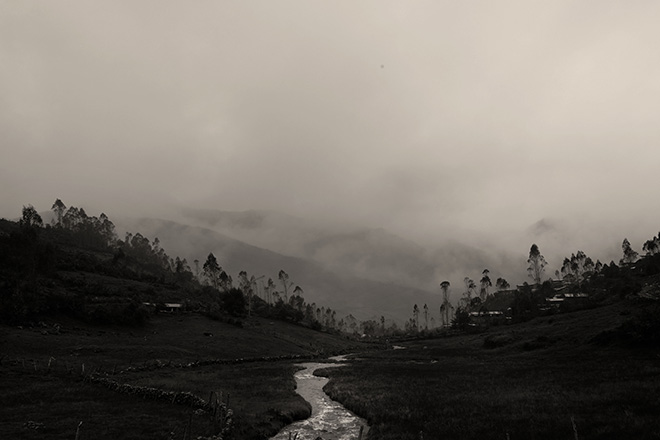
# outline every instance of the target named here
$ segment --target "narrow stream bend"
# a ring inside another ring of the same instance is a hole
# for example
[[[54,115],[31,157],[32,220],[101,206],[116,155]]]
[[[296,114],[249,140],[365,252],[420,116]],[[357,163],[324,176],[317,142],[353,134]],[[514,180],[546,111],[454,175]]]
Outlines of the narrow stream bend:
[[[298,364],[304,368],[294,375],[297,386],[296,391],[312,406],[312,414],[308,419],[292,423],[279,432],[272,440],[287,440],[292,439],[297,435],[297,440],[315,440],[320,437],[324,440],[358,440],[361,427],[364,427],[363,439],[369,427],[365,420],[357,416],[332,399],[322,390],[329,378],[314,376],[313,372],[318,369],[344,366],[343,364],[311,363]],[[330,359],[337,361],[345,360],[342,356]]]

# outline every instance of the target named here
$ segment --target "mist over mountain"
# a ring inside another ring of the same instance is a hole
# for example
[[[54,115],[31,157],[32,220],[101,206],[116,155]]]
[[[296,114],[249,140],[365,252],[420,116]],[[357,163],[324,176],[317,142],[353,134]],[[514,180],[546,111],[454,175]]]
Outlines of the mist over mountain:
[[[628,237],[639,252],[646,237],[652,234],[653,228],[636,227],[630,230],[625,230],[615,223],[610,223],[607,218],[601,219],[596,226],[581,219],[563,219],[555,217],[545,217],[529,226],[526,230],[521,231],[520,238],[530,243],[537,243],[548,261],[547,275],[554,277],[554,271],[561,266],[563,259],[572,253],[582,250],[595,261],[599,259],[603,264],[612,261],[618,262],[622,255],[621,246],[622,240]]]
[[[595,261],[608,262],[621,259],[621,240],[627,236],[635,249],[641,250],[642,239],[653,234],[653,229],[647,227],[624,231],[617,222],[608,223],[605,218],[595,227],[585,219],[570,219],[553,216],[545,217],[514,233],[493,234],[488,231],[459,231],[447,228],[445,238],[439,237],[444,231],[440,228],[435,238],[426,240],[411,229],[406,237],[383,228],[342,221],[297,216],[272,210],[235,211],[189,208],[180,210],[167,221],[142,218],[118,217],[118,231],[140,232],[151,239],[158,237],[170,254],[187,258],[194,269],[193,260],[198,259],[202,264],[209,252],[214,252],[234,278],[241,269],[275,278],[278,271],[286,265],[285,261],[296,261],[295,267],[311,266],[327,275],[386,284],[428,293],[433,297],[437,295],[439,283],[448,279],[452,284],[452,301],[456,301],[463,291],[463,280],[466,276],[478,281],[484,268],[489,269],[492,280],[502,276],[513,285],[531,281],[526,274],[528,252],[532,243],[537,243],[547,262],[545,277],[553,279],[564,258],[581,249]],[[333,297],[336,288],[319,289],[319,296]],[[329,284],[311,280],[306,285],[296,280],[305,289],[312,286]],[[42,212],[49,222],[52,212]],[[414,298],[406,302],[413,305]]]
[[[552,274],[566,256],[580,249],[596,260],[617,260],[624,236],[639,250],[644,240],[657,233],[657,201],[660,187],[648,183],[657,170],[659,133],[654,115],[660,112],[657,47],[659,5],[618,3],[606,8],[569,2],[484,4],[479,7],[454,2],[328,3],[289,1],[286,8],[272,2],[211,2],[194,8],[174,3],[158,9],[132,2],[113,2],[101,5],[75,0],[62,5],[13,2],[0,17],[0,49],[3,53],[0,164],[0,216],[13,217],[21,204],[30,203],[42,210],[57,197],[111,216],[154,217],[181,221],[181,207],[212,209],[185,213],[183,224],[205,227],[230,237],[283,255],[314,260],[327,269],[428,290],[447,278],[454,286],[467,276],[476,279],[484,268],[515,283],[526,280],[526,257],[532,243],[538,244]]]
[[[584,251],[595,260],[599,259],[604,263],[621,258],[621,241],[627,236],[639,251],[643,241],[654,232],[653,228],[641,226],[649,224],[648,219],[640,219],[640,228],[628,230],[612,219],[564,218],[557,216],[546,216],[524,228],[506,233],[494,233],[488,230],[471,231],[440,227],[434,236],[419,233],[413,229],[395,233],[387,229],[351,223],[304,218],[275,211],[260,210],[236,211],[187,209],[182,211],[184,222],[208,228],[230,237],[282,254],[315,261],[332,270],[373,280],[389,282],[436,292],[440,281],[447,279],[454,285],[455,295],[460,295],[458,288],[464,277],[479,278],[483,269],[488,268],[492,276],[505,278],[515,285],[529,280],[526,270],[529,247],[536,242],[547,261],[546,276],[553,277],[565,257],[578,250]]]
[[[250,275],[263,276],[261,280],[264,284],[270,277],[279,285],[277,277],[279,271],[283,270],[289,274],[291,282],[303,288],[305,300],[334,309],[342,316],[350,313],[360,319],[384,316],[389,320],[400,322],[408,318],[414,302],[421,304],[439,302],[438,295],[431,291],[395,283],[356,276],[352,273],[331,268],[311,259],[285,255],[247,243],[209,229],[163,220],[143,218],[139,219],[121,218],[116,221],[118,231],[138,231],[143,235],[152,239],[158,237],[160,242],[169,254],[186,258],[195,272],[195,259],[199,260],[200,270],[208,254],[212,252],[224,270],[236,280],[239,271],[246,270]]]
[[[458,285],[466,276],[477,278],[486,267],[494,274],[518,282],[526,277],[525,268],[526,252],[531,242],[515,253],[486,240],[469,242],[451,235],[441,240],[422,242],[410,239],[382,228],[351,224],[333,223],[311,220],[270,211],[231,212],[216,210],[186,210],[186,221],[207,227],[237,239],[284,254],[314,260],[331,269],[374,280],[390,282],[437,292],[439,283],[446,279]]]
[[[518,271],[511,263],[514,259],[510,256],[503,256],[502,250],[470,246],[456,240],[445,240],[440,244],[429,244],[425,246],[384,229],[350,224],[333,224],[292,216],[271,211],[247,211],[243,213],[210,210],[185,212],[187,219],[237,239],[284,254],[314,260],[335,271],[348,273],[368,279],[395,283],[407,286],[435,291],[443,279],[461,280],[466,276],[475,277],[488,267],[494,273],[502,272],[506,276],[511,276]]]
[[[452,240],[446,240],[443,246],[430,245],[424,246],[383,229],[347,224],[331,224],[272,211],[251,210],[242,212],[214,210],[185,210],[182,222],[143,218],[139,219],[121,218],[116,222],[119,230],[138,232],[152,239],[157,237],[168,253],[186,258],[194,271],[194,259],[199,260],[200,269],[208,253],[213,252],[224,269],[235,279],[239,271],[244,270],[256,276],[264,276],[264,282],[270,277],[277,283],[277,274],[281,268],[290,275],[291,281],[303,288],[308,301],[331,307],[341,313],[351,313],[362,319],[381,316],[398,321],[409,319],[413,304],[427,304],[433,313],[440,305],[439,283],[448,279],[452,284],[451,302],[457,302],[462,293],[464,276],[479,280],[483,269],[488,268],[495,278],[502,276],[513,283],[520,282],[525,270],[525,251],[518,255],[492,248],[480,248]]]

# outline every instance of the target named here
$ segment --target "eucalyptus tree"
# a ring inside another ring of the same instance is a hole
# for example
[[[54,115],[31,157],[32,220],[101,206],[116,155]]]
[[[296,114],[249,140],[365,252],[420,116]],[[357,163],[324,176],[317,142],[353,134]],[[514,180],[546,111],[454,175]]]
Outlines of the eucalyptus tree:
[[[492,287],[492,283],[488,273],[490,273],[488,269],[484,269],[482,273],[482,277],[480,281],[480,297],[482,301],[486,299],[488,296],[489,292],[488,288]]]
[[[24,228],[29,229],[38,228],[43,226],[43,221],[40,215],[35,208],[31,205],[26,205],[28,206],[23,206],[21,219],[19,221],[19,225]]]
[[[623,257],[620,261],[620,264],[631,264],[638,260],[638,253],[632,249],[631,245],[627,238],[624,238],[622,243]]]
[[[450,282],[445,280],[446,281],[441,282],[440,286],[443,297],[440,308],[441,326],[448,326],[450,322],[450,311],[452,307],[449,301],[449,296]]]
[[[468,303],[470,299],[471,300],[472,295],[476,286],[475,282],[470,278],[469,277],[465,277],[463,281],[464,281],[465,286],[466,290],[465,289],[464,296],[468,299]]]
[[[279,297],[279,295],[275,290],[275,284],[272,278],[268,278],[266,285],[264,288],[265,293],[267,302],[270,306],[272,303],[272,299],[273,295],[275,295]]]
[[[253,291],[253,282],[249,279],[246,271],[240,271],[238,276],[239,278],[239,287],[247,301],[247,308],[248,316],[251,316],[252,297],[254,292]]]
[[[282,284],[283,288],[284,298],[284,302],[287,303],[288,301],[288,289],[294,284],[287,281],[289,280],[289,276],[284,270],[280,270],[278,276],[279,279]]]
[[[510,286],[509,282],[505,279],[501,277],[498,277],[496,281],[496,287],[498,291],[507,290]]]
[[[643,251],[645,251],[647,255],[654,255],[659,252],[660,252],[660,234],[659,232],[658,236],[646,241],[643,245]]]
[[[195,278],[199,281],[200,270],[199,265],[199,260],[197,259],[194,260],[195,270]]]
[[[233,285],[233,281],[232,277],[223,270],[222,269],[219,275],[219,285],[221,289],[225,292],[227,292],[232,289]]]
[[[461,300],[465,308],[469,308],[472,303],[472,297],[476,292],[476,283],[470,277],[465,277],[464,280],[465,287],[466,289]]]
[[[292,296],[289,299],[289,305],[300,312],[302,312],[304,307],[304,300],[303,296],[304,290],[299,286],[298,285],[294,288]]]
[[[413,319],[412,321],[414,325],[414,330],[415,332],[418,331],[419,327],[419,312],[420,312],[418,307],[417,304],[414,304],[413,311]]]
[[[80,212],[77,207],[71,206],[64,215],[62,219],[62,224],[66,229],[74,230],[80,222]]]
[[[104,237],[108,245],[115,245],[117,238],[117,236],[114,223],[111,221],[105,213],[101,213],[99,217],[99,227],[101,235]]]
[[[545,269],[546,264],[547,264],[545,259],[541,253],[537,245],[533,244],[530,249],[529,256],[527,261],[528,265],[527,271],[529,277],[533,280],[535,284],[540,284],[542,280]]]
[[[265,277],[265,275],[260,276],[256,278],[253,274],[250,278],[250,281],[253,294],[260,298],[261,296],[259,288],[259,284],[257,282]],[[263,292],[263,282],[260,282]]]
[[[218,263],[216,258],[213,253],[209,253],[207,257],[206,261],[203,266],[203,272],[214,288],[218,289],[219,286],[220,276],[222,269]]]
[[[55,217],[53,221],[57,220],[55,224],[55,225],[60,226],[62,226],[62,220],[66,207],[64,203],[58,198],[54,203],[51,208],[51,210],[55,213]]]
[[[238,275],[239,283],[239,287],[243,292],[246,297],[249,297],[250,295],[251,288],[251,284],[246,271],[242,270],[243,271],[240,271]]]

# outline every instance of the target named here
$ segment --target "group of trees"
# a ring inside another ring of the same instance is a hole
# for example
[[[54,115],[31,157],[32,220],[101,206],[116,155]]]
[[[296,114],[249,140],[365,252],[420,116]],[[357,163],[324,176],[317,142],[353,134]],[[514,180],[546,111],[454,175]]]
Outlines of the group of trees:
[[[195,273],[185,259],[169,257],[156,237],[153,242],[139,233],[127,233],[123,239],[118,239],[113,222],[102,212],[99,217],[89,216],[84,209],[66,205],[59,198],[52,204],[53,219],[46,225],[37,210],[31,205],[24,206],[21,217],[10,234],[0,235],[0,243],[7,251],[1,260],[6,272],[16,274],[11,282],[2,282],[0,286],[6,291],[9,285],[14,292],[27,292],[26,273],[53,271],[58,243],[112,252],[111,266],[103,265],[105,273],[135,277],[142,280],[163,282],[188,289],[211,289],[217,300],[216,308],[236,316],[249,316],[254,314],[285,319],[313,327],[332,329],[345,332],[384,335],[401,331],[395,325],[385,326],[385,317],[360,323],[351,315],[340,319],[334,310],[306,302],[302,288],[291,281],[289,275],[283,269],[274,277],[249,275],[247,271],[239,271],[236,286],[231,275],[224,270],[213,253],[209,253],[200,270],[200,261],[194,260]],[[660,233],[643,244],[644,257],[640,257],[626,238],[622,243],[623,255],[618,266],[612,261],[609,265],[593,260],[580,250],[565,258],[559,270],[555,271],[556,279],[581,291],[603,291],[602,279],[607,279],[612,289],[623,295],[637,288],[635,283],[622,277],[637,265],[645,274],[660,273],[660,260],[650,258],[660,254]],[[411,318],[405,323],[404,331],[415,332],[445,327],[468,318],[470,312],[487,310],[494,286],[497,291],[508,291],[510,285],[506,279],[498,277],[493,284],[490,271],[484,268],[477,282],[468,276],[463,279],[464,290],[455,310],[450,300],[450,281],[440,283],[441,301],[437,321],[427,304],[413,306]],[[547,263],[538,246],[534,243],[529,251],[527,272],[535,288],[529,286],[517,289],[513,309],[527,312],[555,293],[551,284],[544,283]],[[11,295],[4,295],[3,302],[5,308]],[[47,229],[48,240],[39,239]]]
[[[412,312],[412,317],[407,320],[405,324],[405,331],[415,333],[419,331],[425,331],[434,329],[438,327],[443,328],[450,326],[455,320],[457,315],[465,314],[475,310],[481,310],[484,304],[492,294],[491,289],[493,286],[489,269],[484,269],[481,274],[479,284],[469,277],[465,277],[463,281],[465,289],[459,301],[456,310],[450,301],[450,291],[451,283],[445,280],[440,284],[441,300],[439,311],[439,320],[436,320],[426,303],[421,309],[415,303]],[[510,286],[507,280],[499,276],[494,284],[497,291],[507,290]]]
[[[46,225],[41,215],[32,205],[24,206],[21,218],[15,223],[1,219],[0,242],[0,290],[0,317],[24,317],[47,312],[50,306],[44,305],[42,280],[55,275],[56,266],[69,270],[80,270],[142,281],[159,283],[177,290],[185,302],[215,315],[226,313],[237,318],[254,314],[287,320],[312,327],[349,331],[358,331],[358,324],[354,317],[339,319],[335,310],[305,301],[303,289],[291,281],[288,273],[281,269],[276,278],[250,275],[245,271],[239,271],[236,286],[233,279],[220,265],[214,254],[210,252],[200,271],[200,261],[194,260],[195,274],[185,259],[168,256],[157,237],[152,241],[140,233],[127,233],[121,240],[117,236],[114,225],[104,213],[97,217],[89,216],[83,208],[68,207],[58,198],[52,205],[53,219]],[[86,315],[84,308],[90,306],[89,302],[76,294],[74,307],[78,316]],[[132,308],[140,307],[141,302],[153,302],[152,298],[143,295],[136,304],[137,297],[133,295],[128,299]],[[110,310],[96,308],[89,318],[104,315],[104,323],[110,319],[106,312]],[[84,295],[88,288],[71,286]],[[111,259],[98,258],[105,253],[111,254]],[[68,299],[58,298],[62,304],[69,303]],[[95,291],[104,290],[104,286],[97,286]],[[89,248],[99,253],[88,253]]]
[[[99,217],[89,216],[83,208],[79,208],[72,206],[68,208],[60,199],[56,199],[51,208],[54,214],[51,224],[52,227],[72,233],[67,238],[76,244],[82,246],[101,249],[110,246],[114,246],[117,238],[115,230],[115,226],[105,213],[101,213]],[[32,209],[36,214],[36,210],[29,205],[28,209]]]
[[[194,276],[190,266],[186,259],[177,256],[173,258],[166,253],[157,237],[151,241],[140,233],[134,233],[126,232],[124,239],[118,239],[113,247],[114,251],[113,263],[117,265],[135,269],[139,275],[144,276],[151,274],[151,278],[155,277],[158,281],[166,283],[173,283],[180,286],[184,286],[193,282]]]
[[[18,322],[43,314],[60,312],[93,322],[140,323],[144,317],[142,303],[138,296],[125,294],[120,298],[114,291],[95,281],[79,281],[85,279],[103,275],[140,281],[155,281],[171,283],[184,280],[176,277],[177,268],[181,272],[183,265],[180,259],[172,260],[160,249],[140,234],[128,235],[126,241],[118,240],[113,222],[103,213],[98,217],[88,215],[83,208],[68,207],[58,198],[52,205],[53,216],[52,221],[46,223],[36,209],[31,205],[24,206],[18,222],[2,221],[0,240],[0,317],[4,321]],[[61,275],[59,271],[85,273],[72,280]]]
[[[561,269],[555,272],[557,279],[563,280],[565,284],[579,283],[588,278],[595,273],[600,272],[603,266],[601,262],[598,259],[595,264],[583,251],[579,250],[575,253],[571,254],[570,258],[566,257],[563,261]]]
[[[554,273],[558,280],[562,280],[566,284],[574,284],[588,279],[593,275],[600,273],[606,265],[597,260],[595,262],[582,251],[578,250],[569,257],[564,258],[561,268]],[[533,244],[530,250],[528,261],[528,274],[535,284],[541,284],[544,280],[545,267],[547,263],[536,244]],[[624,238],[622,242],[622,257],[619,261],[619,265],[629,265],[637,262],[640,258],[639,253],[633,249],[628,239]],[[646,258],[660,253],[660,234],[646,241],[642,247]],[[608,266],[616,265],[613,260]]]
[[[386,328],[384,316],[377,320],[369,320],[359,323],[351,315],[338,320],[334,311],[306,303],[302,297],[302,289],[297,285],[293,290],[293,295],[288,295],[294,284],[289,281],[289,276],[282,270],[278,275],[279,285],[271,278],[261,284],[261,290],[255,281],[266,277],[248,277],[246,272],[242,271],[239,275],[241,292],[248,298],[256,299],[274,309],[287,307],[299,312],[297,319],[309,325],[315,325],[350,333],[360,333],[373,336],[420,332],[450,325],[465,326],[470,320],[470,311],[482,311],[488,308],[488,301],[492,296],[493,283],[489,269],[483,269],[478,283],[466,276],[463,281],[465,288],[456,310],[450,302],[450,281],[443,281],[439,286],[442,295],[439,320],[436,320],[427,304],[420,306],[413,304],[412,314],[401,331],[394,322]],[[510,291],[511,284],[503,277],[498,277],[495,281],[495,288],[497,292],[505,291],[513,297],[509,313],[515,316],[516,320],[527,319],[544,309],[545,300],[555,294],[552,282],[545,279],[545,271],[547,263],[538,246],[534,243],[530,248],[527,271],[534,284],[526,284],[514,291]],[[597,259],[596,263],[582,251],[578,251],[565,258],[560,269],[554,272],[558,279],[569,285],[575,284],[584,288],[594,275],[606,272],[610,277],[619,270],[614,262],[604,265]],[[626,238],[622,243],[623,257],[620,264],[631,264],[639,258]],[[660,234],[645,243],[644,249],[648,255],[660,254]],[[220,278],[219,287],[225,289],[231,286],[231,277],[227,275]],[[631,288],[628,283],[621,291],[629,292]],[[215,268],[211,254],[207,260]],[[215,271],[222,270],[218,267]]]
[[[235,315],[256,315],[287,320],[315,328],[321,328],[346,331],[350,323],[343,320],[338,320],[336,311],[313,303],[308,303],[303,296],[304,292],[302,288],[291,281],[288,273],[283,270],[278,271],[277,282],[271,277],[250,275],[244,269],[238,273],[238,283],[235,287],[233,278],[221,267],[215,255],[211,251],[205,260],[199,281],[216,290],[222,295],[231,295],[235,297],[241,297],[233,304],[241,304],[241,307],[232,307],[230,312]]]
[[[618,265],[613,261],[608,264],[602,264],[599,259],[595,261],[580,250],[563,259],[561,268],[555,271],[555,277],[571,290],[577,292],[602,292],[607,284],[610,294],[625,295],[640,289],[639,283],[631,279],[630,270],[638,267],[638,273],[651,274],[660,273],[660,261],[649,258],[660,254],[660,234],[647,241],[643,245],[644,257],[640,257],[626,238],[622,243],[622,257]],[[547,309],[546,299],[556,295],[555,284],[545,276],[547,261],[536,244],[531,245],[527,261],[527,272],[532,281],[531,285],[526,283],[512,291],[507,290],[511,287],[507,280],[501,277],[495,280],[496,291],[507,291],[511,299],[508,311],[509,316],[516,315],[516,319],[525,319]],[[468,276],[463,279],[464,290],[455,310],[449,301],[448,294],[450,281],[443,281],[440,286],[442,297],[440,311],[440,326],[444,327],[451,321],[452,325],[464,325],[470,321],[470,312],[488,310],[492,284],[489,269],[484,269],[478,283]],[[414,332],[428,328],[428,308],[425,304],[422,310],[415,304],[412,311],[412,316],[406,323],[406,330]]]
[[[643,246],[642,250],[646,252],[647,255],[655,255],[659,253],[660,253],[660,233],[658,233],[658,235],[653,237],[645,242]]]

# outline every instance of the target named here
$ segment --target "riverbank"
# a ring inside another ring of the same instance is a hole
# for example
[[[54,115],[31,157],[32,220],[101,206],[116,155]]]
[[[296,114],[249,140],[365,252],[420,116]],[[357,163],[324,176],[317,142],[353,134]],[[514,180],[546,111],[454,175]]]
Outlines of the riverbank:
[[[315,374],[319,370],[332,370],[346,366],[346,357],[340,357],[330,358],[331,363],[309,363],[297,364],[302,369],[295,374],[296,392],[306,401],[310,403],[311,409],[311,414],[309,418],[294,423],[288,426],[275,436],[271,440],[287,440],[293,438],[300,440],[314,440],[320,437],[324,440],[357,440],[367,435],[369,428],[366,421],[345,408],[339,403],[333,400],[323,391],[329,379]]]

